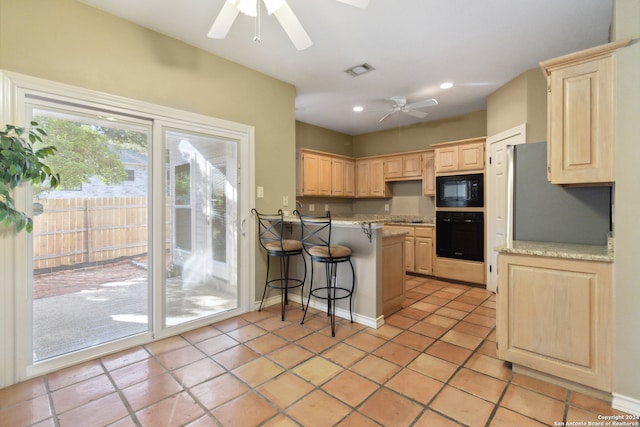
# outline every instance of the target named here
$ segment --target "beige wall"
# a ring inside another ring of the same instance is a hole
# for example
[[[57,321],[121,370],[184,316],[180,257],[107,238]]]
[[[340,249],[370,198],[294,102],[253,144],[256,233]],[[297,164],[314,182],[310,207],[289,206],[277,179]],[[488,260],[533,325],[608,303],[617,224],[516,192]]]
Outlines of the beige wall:
[[[638,222],[638,214],[640,207],[638,184],[640,180],[640,111],[640,18],[640,0],[615,0],[613,40],[636,39],[631,44],[616,53],[617,71],[616,98],[616,132],[615,155],[616,159],[615,210],[615,323],[616,327],[615,340],[614,392],[624,397],[635,399],[636,413],[640,413],[640,371],[637,366],[640,359],[640,336],[638,330],[640,307],[640,265],[638,261],[640,250],[640,228]]]
[[[535,68],[522,73],[487,97],[487,135],[491,136],[526,123],[526,138],[528,142],[547,141],[546,126],[547,122],[546,109],[546,80],[541,69]]]
[[[526,100],[527,108],[527,119],[526,138],[527,142],[532,142],[547,141],[547,82],[543,72],[540,68],[535,68],[525,73],[527,80],[527,96]]]
[[[352,156],[353,149],[352,136],[313,125],[302,122],[296,122],[296,148],[305,148],[342,155],[347,156]]]
[[[486,135],[486,111],[483,110],[442,120],[438,120],[376,132],[352,136],[301,122],[296,122],[296,142],[297,148],[306,148],[354,157],[363,157],[427,149],[432,144],[476,137]]]
[[[451,118],[420,123],[415,125],[395,128],[383,131],[353,136],[353,157],[363,157],[426,149],[432,144],[437,143],[486,136],[486,111],[483,110]]]
[[[0,68],[29,75],[185,110],[254,126],[256,143],[256,184],[265,187],[265,194],[287,195],[293,199],[295,192],[295,88],[291,85],[256,72],[98,10],[73,0],[1,0],[0,5]],[[275,201],[264,198],[256,201],[258,209],[280,207]],[[280,166],[275,170],[271,166],[276,158]]]
[[[295,201],[295,87],[111,15],[73,0],[0,0],[0,69],[11,71],[77,86],[250,125],[255,128],[255,184],[264,187],[265,198],[255,199],[255,207],[262,211],[274,211],[281,207],[282,195]],[[261,295],[266,264],[261,253],[256,251],[256,295]],[[0,236],[0,245],[11,245],[12,237]],[[253,206],[243,206],[240,213],[247,214]],[[11,269],[14,263],[1,263]]]

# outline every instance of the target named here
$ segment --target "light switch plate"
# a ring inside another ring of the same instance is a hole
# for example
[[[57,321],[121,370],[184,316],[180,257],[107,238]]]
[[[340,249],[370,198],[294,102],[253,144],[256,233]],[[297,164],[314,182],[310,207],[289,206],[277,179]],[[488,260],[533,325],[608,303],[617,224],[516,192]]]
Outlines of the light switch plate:
[[[264,196],[264,188],[262,186],[258,186],[257,189],[257,198],[263,198]]]

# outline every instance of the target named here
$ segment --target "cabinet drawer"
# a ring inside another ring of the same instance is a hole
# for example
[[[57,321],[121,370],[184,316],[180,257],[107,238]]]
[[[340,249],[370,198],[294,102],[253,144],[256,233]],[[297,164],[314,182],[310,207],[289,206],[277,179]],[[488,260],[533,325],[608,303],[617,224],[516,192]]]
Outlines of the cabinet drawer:
[[[433,227],[429,227],[417,226],[413,229],[415,229],[415,237],[433,237]]]

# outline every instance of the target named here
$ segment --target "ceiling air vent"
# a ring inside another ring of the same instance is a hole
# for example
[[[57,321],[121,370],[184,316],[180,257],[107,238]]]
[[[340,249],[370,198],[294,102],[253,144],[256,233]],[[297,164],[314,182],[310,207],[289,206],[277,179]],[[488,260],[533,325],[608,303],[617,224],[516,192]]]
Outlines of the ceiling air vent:
[[[370,65],[366,63],[358,65],[357,65],[346,70],[345,71],[345,72],[353,77],[356,77],[374,70],[376,69]]]

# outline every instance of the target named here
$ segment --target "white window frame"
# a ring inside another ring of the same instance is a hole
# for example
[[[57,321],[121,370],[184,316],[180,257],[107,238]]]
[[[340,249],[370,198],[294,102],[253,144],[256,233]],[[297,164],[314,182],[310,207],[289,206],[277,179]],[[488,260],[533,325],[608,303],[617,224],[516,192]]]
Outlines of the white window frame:
[[[151,203],[150,208],[151,242],[163,242],[163,227],[152,224],[163,224],[164,218],[164,163],[163,128],[183,128],[238,141],[239,179],[238,221],[240,225],[238,262],[239,308],[221,315],[220,320],[251,310],[255,299],[255,269],[251,268],[255,255],[255,240],[253,236],[253,221],[247,220],[255,195],[255,129],[251,126],[77,87],[6,71],[0,69],[0,127],[5,124],[26,125],[25,106],[31,98],[39,98],[69,104],[76,104],[95,109],[106,109],[115,113],[152,121],[151,149],[152,165]],[[152,327],[149,333],[73,354],[41,362],[35,365],[28,363],[25,341],[30,339],[22,334],[28,327],[24,312],[27,301],[23,295],[30,281],[31,267],[30,236],[23,231],[19,233],[0,228],[0,290],[0,359],[0,388],[61,368],[133,346],[174,335],[211,323],[211,317],[162,330],[161,314],[158,309],[151,317]],[[31,212],[31,187],[22,186],[16,189],[14,196],[18,209]],[[164,264],[152,266],[152,276],[164,278]],[[164,295],[156,291],[151,297],[158,308]],[[148,249],[157,257],[162,251],[162,244]],[[153,286],[158,287],[157,279]]]

